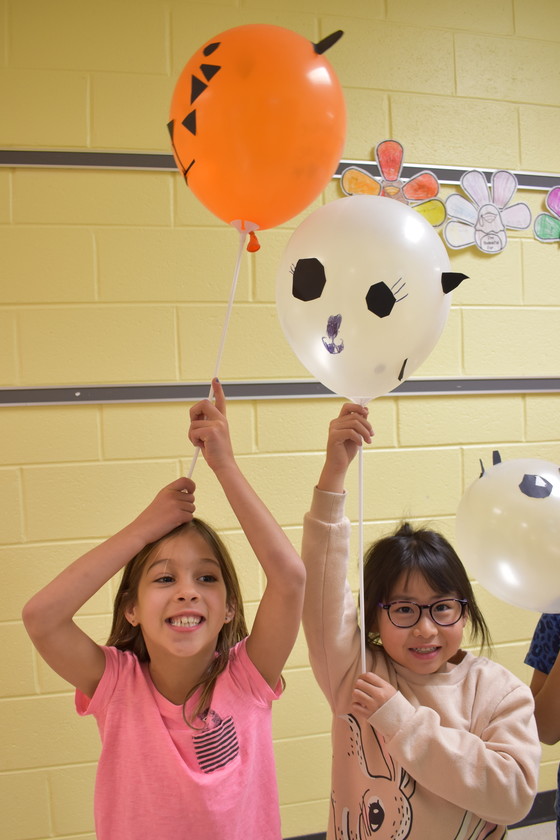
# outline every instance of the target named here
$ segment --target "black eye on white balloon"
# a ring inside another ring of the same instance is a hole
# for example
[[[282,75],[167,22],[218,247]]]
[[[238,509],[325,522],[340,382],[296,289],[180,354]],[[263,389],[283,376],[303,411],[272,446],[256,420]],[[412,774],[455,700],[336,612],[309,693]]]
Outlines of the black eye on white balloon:
[[[532,474],[525,474],[519,486],[519,488],[523,494],[529,497],[539,499],[548,498],[551,494],[554,486],[543,476]]]
[[[290,270],[293,276],[292,285],[292,293],[295,298],[304,302],[308,302],[320,298],[326,283],[326,276],[324,267],[320,261],[316,258],[306,258],[298,260],[295,266],[292,266]]]
[[[368,310],[382,319],[390,315],[396,303],[401,301],[408,296],[408,293],[400,295],[406,284],[401,277],[390,289],[385,282],[379,282],[372,285],[368,291],[365,298]]]

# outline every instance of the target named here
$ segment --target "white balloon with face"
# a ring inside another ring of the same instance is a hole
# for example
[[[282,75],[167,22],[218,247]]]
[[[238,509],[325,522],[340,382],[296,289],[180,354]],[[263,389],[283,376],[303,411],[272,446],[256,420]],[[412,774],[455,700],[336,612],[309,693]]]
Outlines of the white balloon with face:
[[[456,519],[457,546],[461,557],[468,569],[488,591],[505,602],[539,612],[560,612],[560,469],[558,465],[541,459],[520,459],[495,463],[468,487],[459,504]]]
[[[334,392],[364,404],[374,397],[390,392],[413,373],[434,348],[446,323],[451,301],[450,293],[465,276],[451,273],[448,254],[438,234],[418,212],[399,202],[380,196],[351,196],[333,201],[310,214],[292,235],[282,257],[277,276],[276,297],[279,320],[292,349],[311,374]]]

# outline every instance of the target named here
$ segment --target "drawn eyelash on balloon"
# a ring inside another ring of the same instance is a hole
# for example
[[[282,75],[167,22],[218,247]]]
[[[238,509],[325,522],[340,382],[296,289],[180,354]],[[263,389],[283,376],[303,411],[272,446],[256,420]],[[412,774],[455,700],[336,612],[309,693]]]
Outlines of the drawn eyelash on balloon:
[[[405,289],[406,283],[401,277],[390,287],[384,282],[379,282],[372,285],[369,289],[365,298],[368,310],[382,319],[390,315],[395,305],[408,297],[408,291],[400,297],[396,297]],[[399,284],[397,289],[394,288]]]

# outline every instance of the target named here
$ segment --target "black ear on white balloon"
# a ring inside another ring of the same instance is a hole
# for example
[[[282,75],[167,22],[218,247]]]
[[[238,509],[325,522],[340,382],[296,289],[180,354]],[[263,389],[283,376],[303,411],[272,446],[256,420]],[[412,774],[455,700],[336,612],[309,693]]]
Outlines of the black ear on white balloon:
[[[468,276],[461,273],[453,272],[443,272],[441,278],[442,289],[445,295],[451,292],[456,288],[457,288],[464,279],[468,279]]]

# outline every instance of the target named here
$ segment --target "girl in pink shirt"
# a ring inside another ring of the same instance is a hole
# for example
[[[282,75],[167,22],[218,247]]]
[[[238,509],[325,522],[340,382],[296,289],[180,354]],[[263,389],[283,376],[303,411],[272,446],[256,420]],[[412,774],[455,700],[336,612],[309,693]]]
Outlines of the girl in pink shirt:
[[[182,477],[164,488],[132,523],[73,563],[29,601],[22,612],[26,628],[40,654],[54,670],[76,687],[77,712],[96,716],[102,741],[95,791],[96,832],[99,840],[169,840],[191,837],[201,840],[280,840],[281,834],[271,732],[271,702],[281,694],[281,671],[295,641],[300,622],[305,582],[304,565],[277,523],[242,474],[233,455],[225,412],[225,397],[219,381],[214,381],[215,404],[205,399],[191,408],[189,437],[214,472],[267,578],[251,633],[247,634],[238,579],[224,544],[210,527],[194,517],[194,481]],[[106,647],[98,645],[73,622],[78,609],[124,566],[114,606],[113,627]]]

